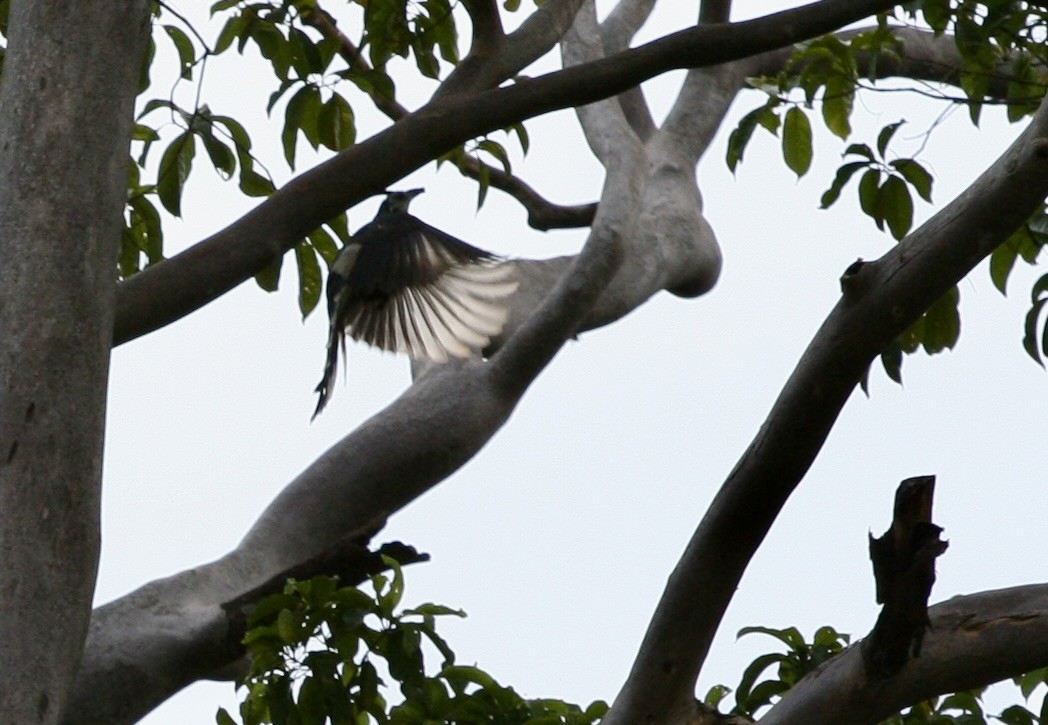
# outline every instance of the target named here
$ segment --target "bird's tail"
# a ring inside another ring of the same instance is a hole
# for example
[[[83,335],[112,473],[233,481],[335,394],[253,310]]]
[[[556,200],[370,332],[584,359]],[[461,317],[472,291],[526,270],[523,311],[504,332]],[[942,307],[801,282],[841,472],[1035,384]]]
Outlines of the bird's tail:
[[[337,374],[338,347],[341,341],[344,349],[344,334],[335,328],[330,330],[327,346],[327,353],[323,376],[315,390],[319,395],[318,403],[311,420],[315,419],[325,407],[330,398]]]

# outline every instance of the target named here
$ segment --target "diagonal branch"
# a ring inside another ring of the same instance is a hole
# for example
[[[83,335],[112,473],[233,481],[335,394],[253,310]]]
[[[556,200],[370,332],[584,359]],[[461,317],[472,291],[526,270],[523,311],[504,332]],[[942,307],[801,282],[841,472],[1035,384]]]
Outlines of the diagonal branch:
[[[809,345],[757,435],[715,497],[670,578],[627,681],[605,722],[609,724],[668,721],[666,715],[687,706],[710,644],[744,570],[784,504],[814,460],[842,408],[872,359],[940,296],[959,281],[1032,213],[1048,194],[1048,105],[1043,105],[1034,120],[1007,152],[959,197],[878,261],[861,265],[842,279],[843,295]]]
[[[655,125],[651,122],[646,129],[643,124],[643,114],[639,123],[642,131],[638,132],[631,121],[627,109],[636,110],[637,102],[643,107],[644,103],[638,86],[624,91],[633,97],[624,104],[616,97],[577,107],[576,112],[591,151],[606,166],[625,149],[627,153],[638,153],[643,142],[640,134],[646,130],[649,134]],[[565,67],[577,67],[606,58],[608,54],[597,20],[594,0],[587,0],[561,42],[562,59]]]
[[[507,36],[498,59],[498,70],[496,76],[502,81],[512,78],[557,46],[564,33],[571,25],[577,12],[585,0],[549,0],[540,6],[514,31]]]
[[[909,705],[944,694],[977,688],[1028,672],[1048,665],[1048,584],[1037,584],[956,597],[929,609],[930,629],[925,637],[920,656],[910,660],[900,672],[889,680],[872,681],[866,676],[862,654],[864,643],[855,645],[831,660],[799,682],[760,720],[761,724],[818,723],[828,725],[874,725]]]
[[[472,41],[469,54],[483,57],[490,57],[497,54],[501,46],[504,34],[496,0],[462,0],[472,22]]]
[[[900,78],[959,87],[964,61],[956,45],[955,37],[947,34],[936,36],[933,32],[911,27],[893,27],[892,34],[902,45],[894,53],[875,53],[864,50],[855,52],[859,75],[868,78]],[[783,70],[793,53],[793,49],[785,47],[757,55],[740,62],[740,70],[746,76],[773,76]],[[1003,62],[989,76],[988,95],[993,98],[1007,98],[1013,75],[1010,62]],[[848,41],[858,34],[873,28],[860,28],[837,33],[841,40]]]
[[[430,104],[380,133],[292,180],[244,217],[199,244],[124,281],[119,287],[114,341],[120,344],[182,318],[251,277],[320,225],[464,141],[541,114],[610,97],[670,69],[720,64],[829,32],[897,4],[897,0],[825,0],[734,25],[693,27],[595,62],[472,95],[450,97]]]
[[[600,26],[600,35],[605,53],[616,53],[627,49],[633,38],[646,21],[654,7],[654,0],[620,0]],[[655,131],[655,124],[641,88],[637,86],[622,93],[617,98],[623,113],[630,126],[640,139],[648,140]]]

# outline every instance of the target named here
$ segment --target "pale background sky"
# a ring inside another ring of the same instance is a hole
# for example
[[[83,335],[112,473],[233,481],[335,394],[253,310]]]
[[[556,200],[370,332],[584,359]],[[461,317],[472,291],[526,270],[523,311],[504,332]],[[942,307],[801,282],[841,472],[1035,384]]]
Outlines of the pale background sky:
[[[859,210],[853,185],[831,211],[817,209],[844,147],[826,132],[817,133],[815,166],[799,183],[783,165],[776,140],[759,129],[735,178],[723,162],[727,136],[740,116],[763,101],[755,91],[742,97],[699,170],[706,210],[725,253],[724,275],[711,294],[693,301],[660,294],[631,316],[567,346],[529,392],[506,426],[469,465],[393,519],[375,541],[402,540],[432,554],[432,562],[408,568],[405,606],[432,601],[467,610],[468,620],[445,620],[440,628],[463,663],[475,663],[528,697],[555,697],[581,703],[614,697],[626,674],[667,577],[712,496],[750,441],[805,346],[839,296],[838,276],[855,258],[875,259],[892,245]],[[900,388],[875,367],[869,400],[856,391],[812,469],[786,507],[743,580],[699,682],[700,695],[716,682],[735,686],[745,664],[775,643],[761,637],[734,638],[743,625],[798,626],[806,636],[825,623],[860,637],[877,617],[865,539],[889,524],[893,493],[901,478],[936,473],[935,518],[951,542],[940,562],[933,601],[990,588],[1048,580],[1043,412],[1048,409],[1048,378],[1019,345],[1031,282],[1044,271],[1017,267],[1005,299],[992,287],[984,263],[962,285],[962,335],[955,352],[906,359]],[[215,559],[233,547],[276,493],[324,450],[398,395],[410,380],[405,360],[352,346],[347,381],[340,379],[329,409],[310,425],[328,321],[321,306],[303,325],[295,303],[294,261],[288,257],[281,292],[268,296],[250,282],[175,325],[119,348],[113,356],[104,495],[103,550],[97,600],[103,603],[149,581]],[[478,214],[473,183],[431,165],[395,186],[428,188],[412,207],[418,217],[478,246],[518,257],[542,257],[578,251],[584,231],[532,231],[515,203],[495,190]],[[514,168],[547,197],[563,204],[592,201],[601,187],[601,170],[588,154],[571,112],[529,121],[533,151]],[[989,108],[978,131],[960,108],[935,131],[922,157],[935,174],[934,206],[917,203],[919,221],[953,197],[999,154],[1020,129]],[[266,133],[259,119],[271,80],[252,52],[209,67],[204,97],[214,110],[246,120],[260,155],[279,179],[288,179],[274,131]],[[215,177],[200,153],[183,207],[187,219],[167,225],[169,256],[231,222],[255,204]],[[871,143],[879,126],[905,118],[895,151],[910,156],[942,109],[926,100],[898,94],[865,94],[857,107],[853,140]],[[150,724],[212,722],[217,706],[237,707],[230,683],[204,683],[188,688],[146,719]],[[667,5],[643,35],[645,39],[688,24],[696,13],[691,2]],[[680,72],[645,86],[658,115],[666,111]],[[349,211],[353,230],[370,220],[378,203],[375,198]],[[791,4],[737,2],[740,17]],[[405,101],[415,106],[427,92],[401,81]],[[362,126],[376,128],[376,116],[354,101]],[[300,171],[310,165],[302,141]]]

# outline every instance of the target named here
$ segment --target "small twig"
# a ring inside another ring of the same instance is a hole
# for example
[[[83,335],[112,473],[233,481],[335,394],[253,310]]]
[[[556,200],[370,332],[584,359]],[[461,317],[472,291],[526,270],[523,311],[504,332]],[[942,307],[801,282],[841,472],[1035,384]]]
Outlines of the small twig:
[[[700,7],[699,18],[699,24],[711,24],[728,22],[730,18],[731,4],[731,0],[702,0]]]

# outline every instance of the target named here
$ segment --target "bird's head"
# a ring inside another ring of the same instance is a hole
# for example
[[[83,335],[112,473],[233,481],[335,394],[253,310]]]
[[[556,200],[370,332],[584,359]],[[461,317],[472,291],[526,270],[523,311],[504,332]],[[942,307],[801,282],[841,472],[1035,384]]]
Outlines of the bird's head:
[[[379,215],[384,214],[407,211],[411,200],[423,192],[424,188],[417,188],[404,191],[386,191],[386,198],[383,202],[379,210]]]

